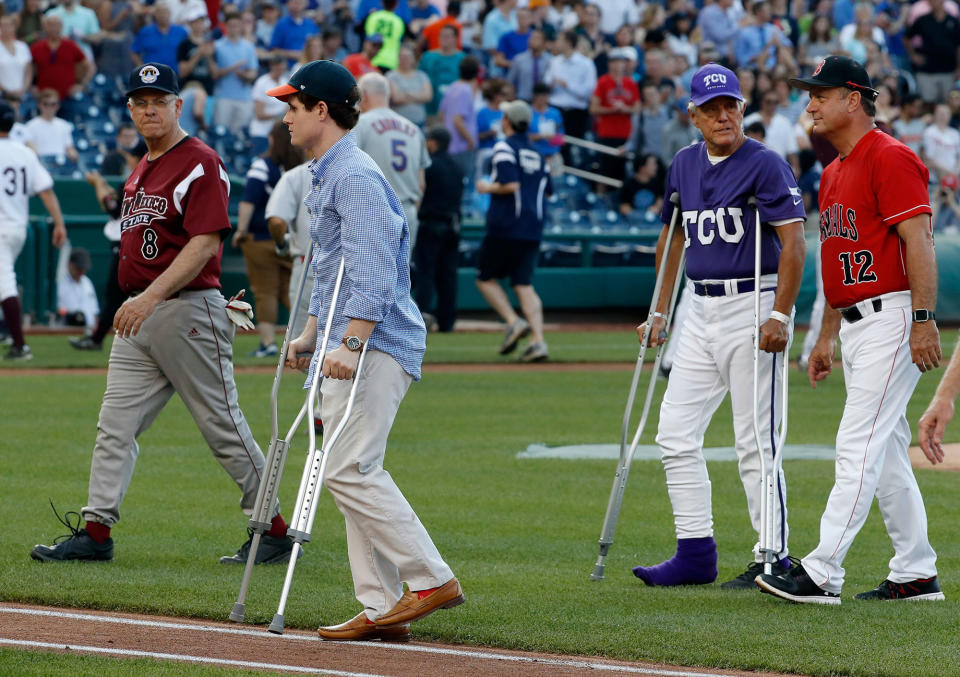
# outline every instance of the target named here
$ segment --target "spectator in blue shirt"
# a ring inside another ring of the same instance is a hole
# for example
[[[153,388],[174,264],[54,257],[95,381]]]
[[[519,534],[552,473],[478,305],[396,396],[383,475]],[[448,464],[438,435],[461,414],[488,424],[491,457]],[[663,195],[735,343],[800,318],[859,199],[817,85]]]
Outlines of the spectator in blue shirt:
[[[171,13],[168,3],[162,2],[156,4],[154,10],[154,23],[146,25],[137,33],[131,46],[132,58],[137,66],[150,62],[168,65],[177,73],[178,66],[177,51],[180,43],[188,37],[188,31],[183,27],[171,23]]]
[[[233,134],[247,128],[252,120],[254,109],[252,83],[258,76],[258,61],[254,44],[242,37],[243,24],[239,13],[226,16],[225,23],[226,34],[215,43],[214,62],[211,66],[215,82],[214,124],[227,127]]]
[[[789,41],[780,29],[771,22],[772,17],[769,3],[764,0],[760,0],[753,5],[751,10],[753,23],[742,28],[734,43],[734,50],[736,61],[739,66],[769,70],[777,64],[781,48],[785,51],[791,46]]]
[[[562,137],[565,133],[562,115],[559,109],[549,105],[549,98],[552,90],[550,86],[541,82],[534,85],[533,89],[532,108],[533,113],[528,137],[535,147],[548,161],[559,152],[562,144]]]
[[[495,57],[496,64],[501,68],[508,70],[515,56],[527,50],[531,30],[532,20],[530,10],[526,8],[517,8],[516,13],[517,28],[502,35],[499,40]]]
[[[288,14],[276,22],[269,48],[275,53],[287,57],[289,66],[295,64],[299,58],[307,37],[319,33],[319,29],[314,20],[305,15],[308,0],[287,0],[287,6]]]
[[[410,10],[411,16],[410,22],[407,25],[411,33],[416,36],[420,36],[422,29],[436,17],[440,17],[440,11],[427,0],[414,0],[414,3]]]

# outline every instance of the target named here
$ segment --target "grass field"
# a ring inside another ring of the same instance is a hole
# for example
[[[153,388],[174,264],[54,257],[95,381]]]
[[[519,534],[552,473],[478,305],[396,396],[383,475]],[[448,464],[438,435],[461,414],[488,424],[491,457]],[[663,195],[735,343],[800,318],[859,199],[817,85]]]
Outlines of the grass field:
[[[713,587],[647,589],[629,571],[635,563],[657,563],[674,552],[672,518],[659,462],[635,462],[604,583],[589,581],[614,468],[611,461],[519,460],[515,455],[533,441],[553,445],[617,441],[631,367],[619,371],[430,373],[409,391],[394,428],[386,464],[462,582],[469,603],[416,624],[415,637],[460,643],[671,662],[689,665],[836,675],[960,675],[960,506],[956,500],[957,474],[919,470],[947,603],[890,605],[854,603],[851,594],[872,587],[885,577],[891,549],[876,508],[848,555],[844,603],[836,609],[789,605],[757,593],[730,594]],[[102,373],[31,375],[11,369],[0,372],[5,396],[0,478],[5,546],[0,553],[1,600],[225,619],[236,597],[242,569],[217,564],[217,556],[231,552],[246,538],[237,492],[207,450],[183,405],[175,398],[141,441],[141,456],[114,535],[117,555],[111,564],[42,565],[28,559],[29,548],[65,532],[50,512],[48,497],[62,510],[77,510],[85,503],[90,456],[105,379]],[[357,612],[345,551],[343,520],[326,494],[320,504],[312,540],[298,568],[286,613],[287,626],[307,628],[344,620]],[[735,463],[710,463],[721,579],[742,571],[753,543]],[[790,444],[832,444],[840,417],[844,392],[839,371],[813,392],[796,370],[791,379]],[[833,464],[822,461],[786,461],[793,553],[801,556],[815,545],[819,520],[833,477]],[[550,335],[551,356],[561,361],[633,361],[636,341],[623,333],[570,333]],[[77,659],[0,650],[0,674],[117,674],[106,659]],[[427,362],[496,362],[494,334],[431,336]],[[237,375],[241,404],[261,445],[268,441],[270,373],[245,373]],[[257,568],[246,610],[249,621],[267,624],[276,609],[284,568]],[[78,353],[67,348],[64,337],[35,337],[30,341],[37,358],[27,366],[105,365],[107,353]],[[289,513],[302,467],[302,446],[291,452],[280,499]],[[707,433],[708,446],[731,445],[729,406],[724,404]],[[913,426],[931,396],[942,371],[923,377],[908,411]],[[282,391],[282,420],[289,421],[301,397],[292,375]],[[152,668],[144,661],[137,674],[229,674],[219,670]],[[252,349],[256,339],[246,335],[237,340],[238,356]],[[653,442],[656,406],[644,441]],[[947,440],[960,441],[960,424],[953,425]],[[952,351],[955,332],[946,332],[945,348]]]

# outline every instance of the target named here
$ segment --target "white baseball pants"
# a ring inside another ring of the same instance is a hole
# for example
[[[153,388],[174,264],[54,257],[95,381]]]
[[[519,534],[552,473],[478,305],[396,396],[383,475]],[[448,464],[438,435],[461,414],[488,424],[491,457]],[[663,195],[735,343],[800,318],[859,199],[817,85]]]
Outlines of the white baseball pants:
[[[453,578],[453,572],[444,561],[423,525],[383,465],[388,436],[401,402],[413,379],[391,355],[369,349],[360,373],[354,408],[340,437],[330,451],[324,481],[345,519],[348,553],[356,596],[372,620],[393,607],[403,594],[402,583],[406,582],[411,590],[422,590],[440,586]],[[335,430],[344,415],[353,380],[324,379],[321,385],[322,417],[326,432]]]
[[[704,435],[710,421],[726,394],[730,391],[738,466],[752,525],[759,537],[762,484],[760,460],[753,429],[754,293],[743,293],[719,298],[690,295],[691,309],[681,333],[678,349],[661,407],[657,442],[660,446],[678,539],[713,536],[711,486],[703,453]],[[782,410],[780,369],[782,356],[760,352],[760,426],[764,453],[773,463],[772,433],[779,425]],[[788,530],[786,512],[786,488],[782,470],[777,481],[777,499],[774,511],[774,532],[781,558],[787,556]],[[761,294],[761,323],[768,318],[773,305],[774,290]],[[759,540],[754,548],[755,561],[760,561]]]
[[[925,506],[908,457],[911,430],[906,417],[906,408],[922,373],[912,362],[909,343],[912,305],[909,291],[882,295],[882,311],[874,313],[869,303],[860,304],[865,317],[856,323],[842,322],[840,333],[847,398],[836,441],[835,482],[821,520],[819,545],[801,561],[813,582],[825,590],[839,595],[844,581],[843,560],[855,537],[865,522],[875,494],[894,549],[888,580],[900,583],[936,575],[936,555],[928,540]]]
[[[26,237],[26,228],[14,230],[0,230],[0,301],[19,296],[15,272],[15,263],[24,245]]]

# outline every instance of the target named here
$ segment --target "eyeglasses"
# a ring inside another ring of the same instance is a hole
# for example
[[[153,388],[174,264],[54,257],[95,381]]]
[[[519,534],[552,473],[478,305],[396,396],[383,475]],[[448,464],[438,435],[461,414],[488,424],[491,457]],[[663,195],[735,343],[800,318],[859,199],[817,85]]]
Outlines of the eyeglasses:
[[[55,101],[42,101],[44,102],[39,102],[38,106],[47,107],[55,107],[59,105],[59,102]]]
[[[147,100],[140,98],[130,98],[131,106],[137,109],[144,109],[148,106],[152,105],[159,108],[165,107],[177,99],[171,97],[164,97],[151,100]]]

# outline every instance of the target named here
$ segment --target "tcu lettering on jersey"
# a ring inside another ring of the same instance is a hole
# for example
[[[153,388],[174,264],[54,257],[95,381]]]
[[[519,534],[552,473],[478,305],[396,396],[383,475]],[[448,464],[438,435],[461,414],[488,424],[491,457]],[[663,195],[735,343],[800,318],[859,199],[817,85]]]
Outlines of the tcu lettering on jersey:
[[[858,241],[858,233],[856,225],[856,211],[851,208],[845,208],[843,204],[835,203],[820,211],[820,236],[821,242],[831,237],[841,237],[854,241]]]
[[[743,209],[735,207],[721,207],[716,209],[702,210],[691,210],[682,212],[682,222],[686,236],[685,247],[689,247],[691,243],[691,229],[696,228],[697,241],[702,245],[707,246],[713,243],[717,235],[725,242],[733,244],[740,242],[745,232],[742,216],[743,216]]]

